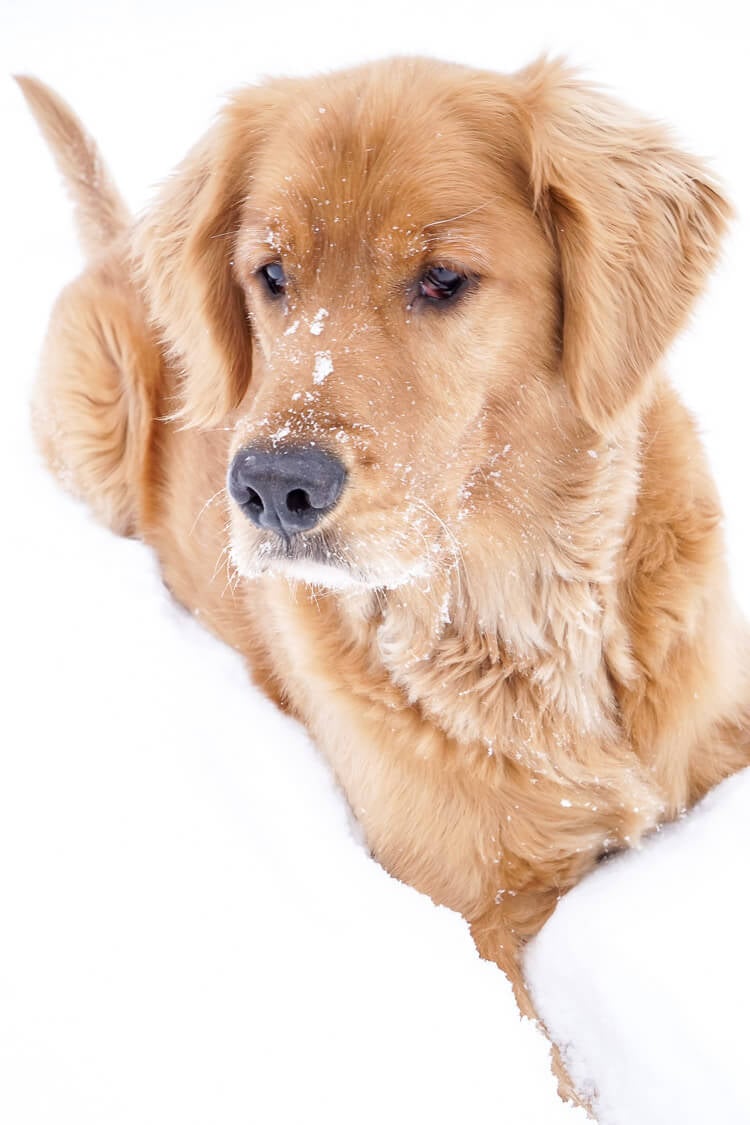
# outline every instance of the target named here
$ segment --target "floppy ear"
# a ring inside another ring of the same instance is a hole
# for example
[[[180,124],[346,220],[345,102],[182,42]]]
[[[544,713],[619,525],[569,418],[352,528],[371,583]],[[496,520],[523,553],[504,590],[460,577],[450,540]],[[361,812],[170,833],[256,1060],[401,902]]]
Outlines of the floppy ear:
[[[181,405],[175,413],[189,425],[207,426],[216,424],[239,404],[247,389],[251,371],[251,334],[242,291],[233,277],[232,262],[241,204],[249,186],[253,156],[262,139],[269,109],[266,90],[252,89],[236,96],[167,182],[136,230],[134,247],[137,267],[153,319],[173,360],[181,367]]]
[[[525,139],[534,206],[556,248],[560,271],[562,369],[573,399],[585,421],[603,433],[645,389],[649,373],[683,325],[717,257],[719,242],[732,210],[701,163],[675,148],[665,128],[639,117],[580,80],[561,64],[542,61],[518,75],[522,90],[519,108]]]

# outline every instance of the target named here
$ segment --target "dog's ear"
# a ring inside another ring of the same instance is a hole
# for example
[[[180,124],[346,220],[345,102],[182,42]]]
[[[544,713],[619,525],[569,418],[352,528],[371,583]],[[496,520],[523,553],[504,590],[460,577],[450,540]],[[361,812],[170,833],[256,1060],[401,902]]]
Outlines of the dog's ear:
[[[522,146],[534,207],[557,251],[561,294],[561,366],[572,397],[583,418],[597,431],[606,432],[629,405],[637,402],[647,383],[647,376],[685,322],[717,256],[720,239],[732,210],[701,163],[675,148],[665,128],[639,117],[584,82],[562,64],[540,61],[518,75]]]
[[[188,425],[207,426],[218,424],[243,399],[251,374],[251,335],[243,293],[233,276],[232,263],[241,205],[249,186],[254,157],[266,133],[271,107],[266,89],[254,87],[235,96],[206,135],[194,147],[164,186],[136,230],[134,246],[136,265],[154,321],[174,363],[181,369],[180,402],[175,414]]]

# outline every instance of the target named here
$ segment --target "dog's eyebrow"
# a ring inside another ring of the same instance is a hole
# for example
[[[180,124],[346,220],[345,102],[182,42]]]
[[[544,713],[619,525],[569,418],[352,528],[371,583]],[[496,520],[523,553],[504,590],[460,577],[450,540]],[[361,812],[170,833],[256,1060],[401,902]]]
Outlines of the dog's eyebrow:
[[[242,220],[241,225],[243,230],[248,230],[259,229],[270,226],[274,220],[274,216],[268,214],[257,208],[247,208],[242,213]]]
[[[409,216],[408,221],[386,222],[387,229],[380,234],[374,230],[367,242],[371,250],[377,254],[378,249],[386,255],[386,260],[391,262],[393,250],[399,245],[399,234],[395,235],[396,245],[392,244],[395,232],[401,232],[402,237],[408,235],[409,247],[399,247],[404,256],[410,259],[421,254],[433,260],[439,259],[480,273],[491,269],[492,260],[481,236],[481,223],[472,223],[472,218],[493,203],[493,199],[487,199],[474,206],[445,217],[430,218],[424,223],[415,222],[413,216]],[[279,213],[249,206],[244,212],[237,233],[239,248],[244,250],[258,267],[269,254],[285,257],[294,252],[293,240]],[[384,235],[390,244],[384,247],[380,241]]]
[[[254,254],[260,254],[261,248],[268,248],[269,251],[280,255],[284,249],[288,252],[291,248],[288,234],[282,229],[278,216],[270,215],[257,210],[246,211],[243,216],[237,232],[239,246]]]
[[[432,261],[442,261],[482,272],[489,270],[492,264],[491,256],[478,240],[463,232],[449,229],[423,235],[423,249]]]
[[[421,238],[424,250],[434,259],[442,258],[484,272],[492,267],[492,260],[484,243],[481,223],[466,222],[496,201],[487,199],[478,204],[446,218],[438,218],[423,225]]]
[[[445,225],[467,217],[474,214],[488,206],[494,201],[492,199],[488,199],[474,207],[449,218],[436,220],[425,225],[425,231],[428,231],[431,227]]]

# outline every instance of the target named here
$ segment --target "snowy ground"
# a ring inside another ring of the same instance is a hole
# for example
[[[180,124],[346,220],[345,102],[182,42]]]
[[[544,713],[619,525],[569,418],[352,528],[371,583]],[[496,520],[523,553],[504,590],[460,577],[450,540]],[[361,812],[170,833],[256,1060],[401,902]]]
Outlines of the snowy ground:
[[[148,550],[102,531],[40,471],[29,444],[25,406],[50,302],[79,264],[66,205],[49,160],[10,80],[0,82],[5,159],[0,194],[2,398],[4,703],[0,766],[0,1121],[9,1125],[295,1125],[301,1121],[583,1125],[583,1114],[557,1102],[541,1035],[517,1017],[509,987],[495,967],[478,961],[463,921],[390,878],[368,858],[341,798],[305,733],[275,712],[247,683],[240,662],[169,601]],[[750,269],[750,167],[747,154],[748,44],[739,6],[631,3],[429,4],[229,4],[49,4],[1,0],[1,71],[32,70],[63,91],[100,139],[119,183],[136,208],[204,127],[225,89],[266,72],[309,72],[389,53],[420,52],[510,70],[545,49],[570,56],[633,103],[671,120],[690,147],[713,158],[741,213],[720,274],[671,362],[681,387],[700,418],[726,504],[732,563],[741,603],[750,610],[747,415],[750,398],[746,332]],[[541,1009],[582,1082],[599,1092],[601,1125],[747,1125],[750,1121],[746,1016],[750,1003],[748,868],[750,856],[750,773],[722,785],[693,815],[634,854],[609,862],[564,901],[529,953],[528,970]]]

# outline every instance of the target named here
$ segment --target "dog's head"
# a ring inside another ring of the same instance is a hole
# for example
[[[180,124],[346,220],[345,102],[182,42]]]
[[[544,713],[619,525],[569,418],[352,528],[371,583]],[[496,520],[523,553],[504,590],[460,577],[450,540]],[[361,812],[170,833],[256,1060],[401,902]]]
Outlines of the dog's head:
[[[235,563],[247,576],[270,570],[331,586],[394,587],[430,573],[471,543],[490,557],[510,541],[521,545],[555,526],[596,468],[597,451],[613,441],[647,398],[650,372],[683,323],[713,261],[729,208],[700,165],[674,148],[663,129],[632,115],[557,64],[542,62],[510,78],[422,60],[396,60],[320,79],[276,82],[239,92],[167,186],[139,229],[137,249],[152,313],[183,372],[181,415],[188,424],[234,426],[228,475]]]

